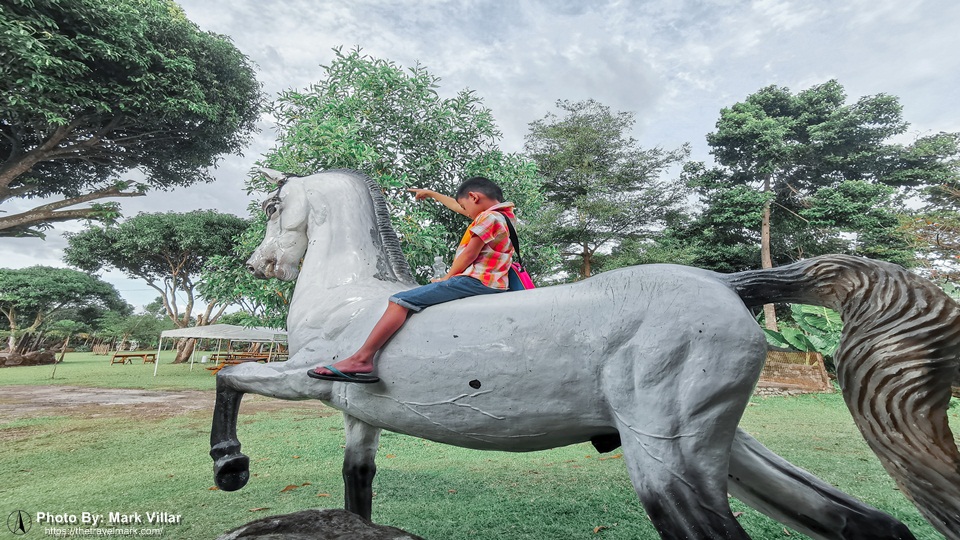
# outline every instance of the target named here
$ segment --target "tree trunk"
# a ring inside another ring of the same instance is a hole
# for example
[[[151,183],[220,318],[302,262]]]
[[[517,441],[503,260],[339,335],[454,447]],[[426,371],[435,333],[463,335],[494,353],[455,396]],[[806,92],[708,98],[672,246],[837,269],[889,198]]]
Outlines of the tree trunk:
[[[181,364],[187,362],[190,358],[193,352],[195,346],[196,340],[192,338],[185,338],[180,340],[177,346],[177,354],[173,364]]]
[[[762,218],[761,239],[761,264],[763,269],[773,268],[771,250],[771,236],[770,225],[772,200],[767,200],[764,205]],[[778,331],[778,327],[775,308],[774,304],[765,304],[763,308],[766,328],[773,331]],[[764,193],[771,192],[770,177],[768,174],[764,180]]]
[[[65,354],[69,345],[72,336],[68,335],[65,340],[62,348],[60,356],[57,362],[63,362],[64,360]]]
[[[10,350],[21,354],[25,354],[37,350],[43,338],[43,332],[27,332],[22,335],[18,341],[16,347],[18,348]]]
[[[16,334],[18,330],[18,327],[16,323],[16,312],[14,308],[11,308],[7,311],[3,313],[8,321],[9,331],[10,333],[7,339],[7,346],[10,353],[16,352],[17,341]]]
[[[591,254],[586,244],[584,244],[582,254],[581,279],[585,279],[591,277]]]

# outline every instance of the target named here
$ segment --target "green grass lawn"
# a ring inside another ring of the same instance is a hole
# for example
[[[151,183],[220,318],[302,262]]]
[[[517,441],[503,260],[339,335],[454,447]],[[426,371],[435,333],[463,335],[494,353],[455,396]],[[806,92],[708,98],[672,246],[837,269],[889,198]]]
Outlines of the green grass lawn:
[[[212,353],[198,351],[192,371],[189,364],[171,364],[175,356],[175,351],[162,351],[159,357],[159,366],[154,377],[154,364],[143,364],[142,359],[134,358],[131,364],[110,364],[110,356],[102,356],[91,353],[68,353],[62,363],[55,365],[0,368],[0,385],[61,385],[118,388],[132,388],[158,390],[211,389],[215,388],[215,379],[205,367],[213,364],[200,364],[201,356]]]
[[[180,524],[163,526],[163,538],[204,539],[259,517],[310,508],[342,508],[342,421],[336,411],[300,404],[295,408],[253,414],[242,410],[239,431],[245,454],[250,455],[252,478],[246,488],[232,494],[213,489],[212,462],[208,456],[210,412],[196,411],[173,417],[145,419],[136,415],[84,417],[64,414],[0,422],[0,510],[61,513],[166,512],[183,515]],[[399,527],[431,540],[480,539],[653,539],[658,537],[638,502],[618,453],[600,455],[588,444],[535,453],[517,454],[471,451],[386,432],[382,436],[375,484],[374,521]],[[897,490],[860,438],[839,395],[754,398],[741,425],[777,453],[846,491],[900,518],[920,539],[941,539]],[[213,389],[213,379],[205,369],[161,363],[157,379],[152,378],[152,365],[109,365],[105,357],[68,356],[51,382],[52,367],[0,369],[0,396],[6,384],[49,384],[158,389]],[[733,511],[743,511],[740,521],[754,538],[805,538],[732,499]],[[954,432],[960,431],[959,406],[949,410]]]

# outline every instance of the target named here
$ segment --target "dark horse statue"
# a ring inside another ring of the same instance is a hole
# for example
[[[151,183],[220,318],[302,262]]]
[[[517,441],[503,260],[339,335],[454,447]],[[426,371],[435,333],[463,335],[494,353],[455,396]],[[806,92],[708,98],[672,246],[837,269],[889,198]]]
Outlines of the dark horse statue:
[[[390,294],[416,286],[390,223],[381,191],[370,178],[352,171],[327,171],[309,177],[282,179],[277,194],[264,204],[269,218],[265,240],[247,263],[257,276],[299,279],[287,319],[291,359],[285,363],[237,365],[220,371],[211,438],[216,484],[227,491],[241,488],[249,478],[249,459],[241,453],[236,428],[240,399],[247,392],[291,400],[318,399],[344,412],[346,443],[343,471],[347,509],[369,518],[379,434],[384,429],[468,448],[526,452],[590,441],[606,452],[620,446],[635,490],[662,538],[749,538],[730,511],[727,494],[816,539],[913,539],[901,522],[847,495],[780,458],[737,427],[766,357],[765,339],[747,308],[770,302],[800,302],[839,309],[845,325],[836,361],[842,394],[863,436],[900,488],[933,526],[951,540],[960,540],[960,454],[945,417],[960,344],[959,306],[933,284],[896,266],[851,256],[822,256],[780,268],[727,275],[676,265],[645,265],[609,272],[574,284],[468,299],[435,306],[417,315],[382,349],[376,364],[380,383],[363,385],[308,379],[306,369],[354,351],[381,313]]]

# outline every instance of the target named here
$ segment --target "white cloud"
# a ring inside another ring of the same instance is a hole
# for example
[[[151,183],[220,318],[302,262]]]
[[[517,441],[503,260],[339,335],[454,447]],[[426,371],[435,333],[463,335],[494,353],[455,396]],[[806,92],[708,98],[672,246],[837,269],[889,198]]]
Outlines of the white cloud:
[[[501,147],[513,151],[521,150],[528,123],[551,111],[556,100],[593,98],[617,110],[635,111],[638,121],[635,135],[642,145],[673,147],[691,141],[696,159],[709,159],[704,136],[713,129],[721,108],[732,105],[764,86],[774,84],[800,90],[836,77],[853,98],[885,92],[899,97],[913,133],[960,131],[960,112],[956,107],[960,77],[960,35],[954,24],[960,17],[960,3],[941,0],[902,3],[891,0],[754,0],[607,1],[555,0],[388,1],[384,0],[291,0],[268,3],[252,0],[183,0],[186,15],[204,29],[228,35],[259,67],[259,78],[271,96],[285,89],[304,87],[319,79],[322,65],[334,58],[330,48],[362,46],[365,53],[410,67],[419,62],[441,80],[441,93],[448,96],[468,86],[491,108],[504,136]],[[242,188],[243,178],[256,159],[271,146],[274,134],[269,127],[257,136],[244,157],[228,157],[215,173],[217,182],[121,201],[126,213],[209,208],[245,215],[247,197]],[[0,239],[0,265],[11,267],[58,263],[63,241],[54,233],[48,241]]]

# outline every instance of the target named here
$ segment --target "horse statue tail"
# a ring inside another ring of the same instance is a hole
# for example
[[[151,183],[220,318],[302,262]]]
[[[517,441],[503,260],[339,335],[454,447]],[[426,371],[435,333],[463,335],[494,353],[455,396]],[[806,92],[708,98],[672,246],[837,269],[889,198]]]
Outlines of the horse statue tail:
[[[845,401],[862,435],[899,487],[935,528],[951,540],[960,540],[960,456],[945,414],[951,397],[951,387],[960,367],[960,306],[934,284],[896,265],[852,256],[833,255],[814,258],[778,268],[730,274],[722,278],[751,307],[774,302],[792,302],[825,306],[839,311],[844,324],[840,344],[834,356],[838,379]]]

